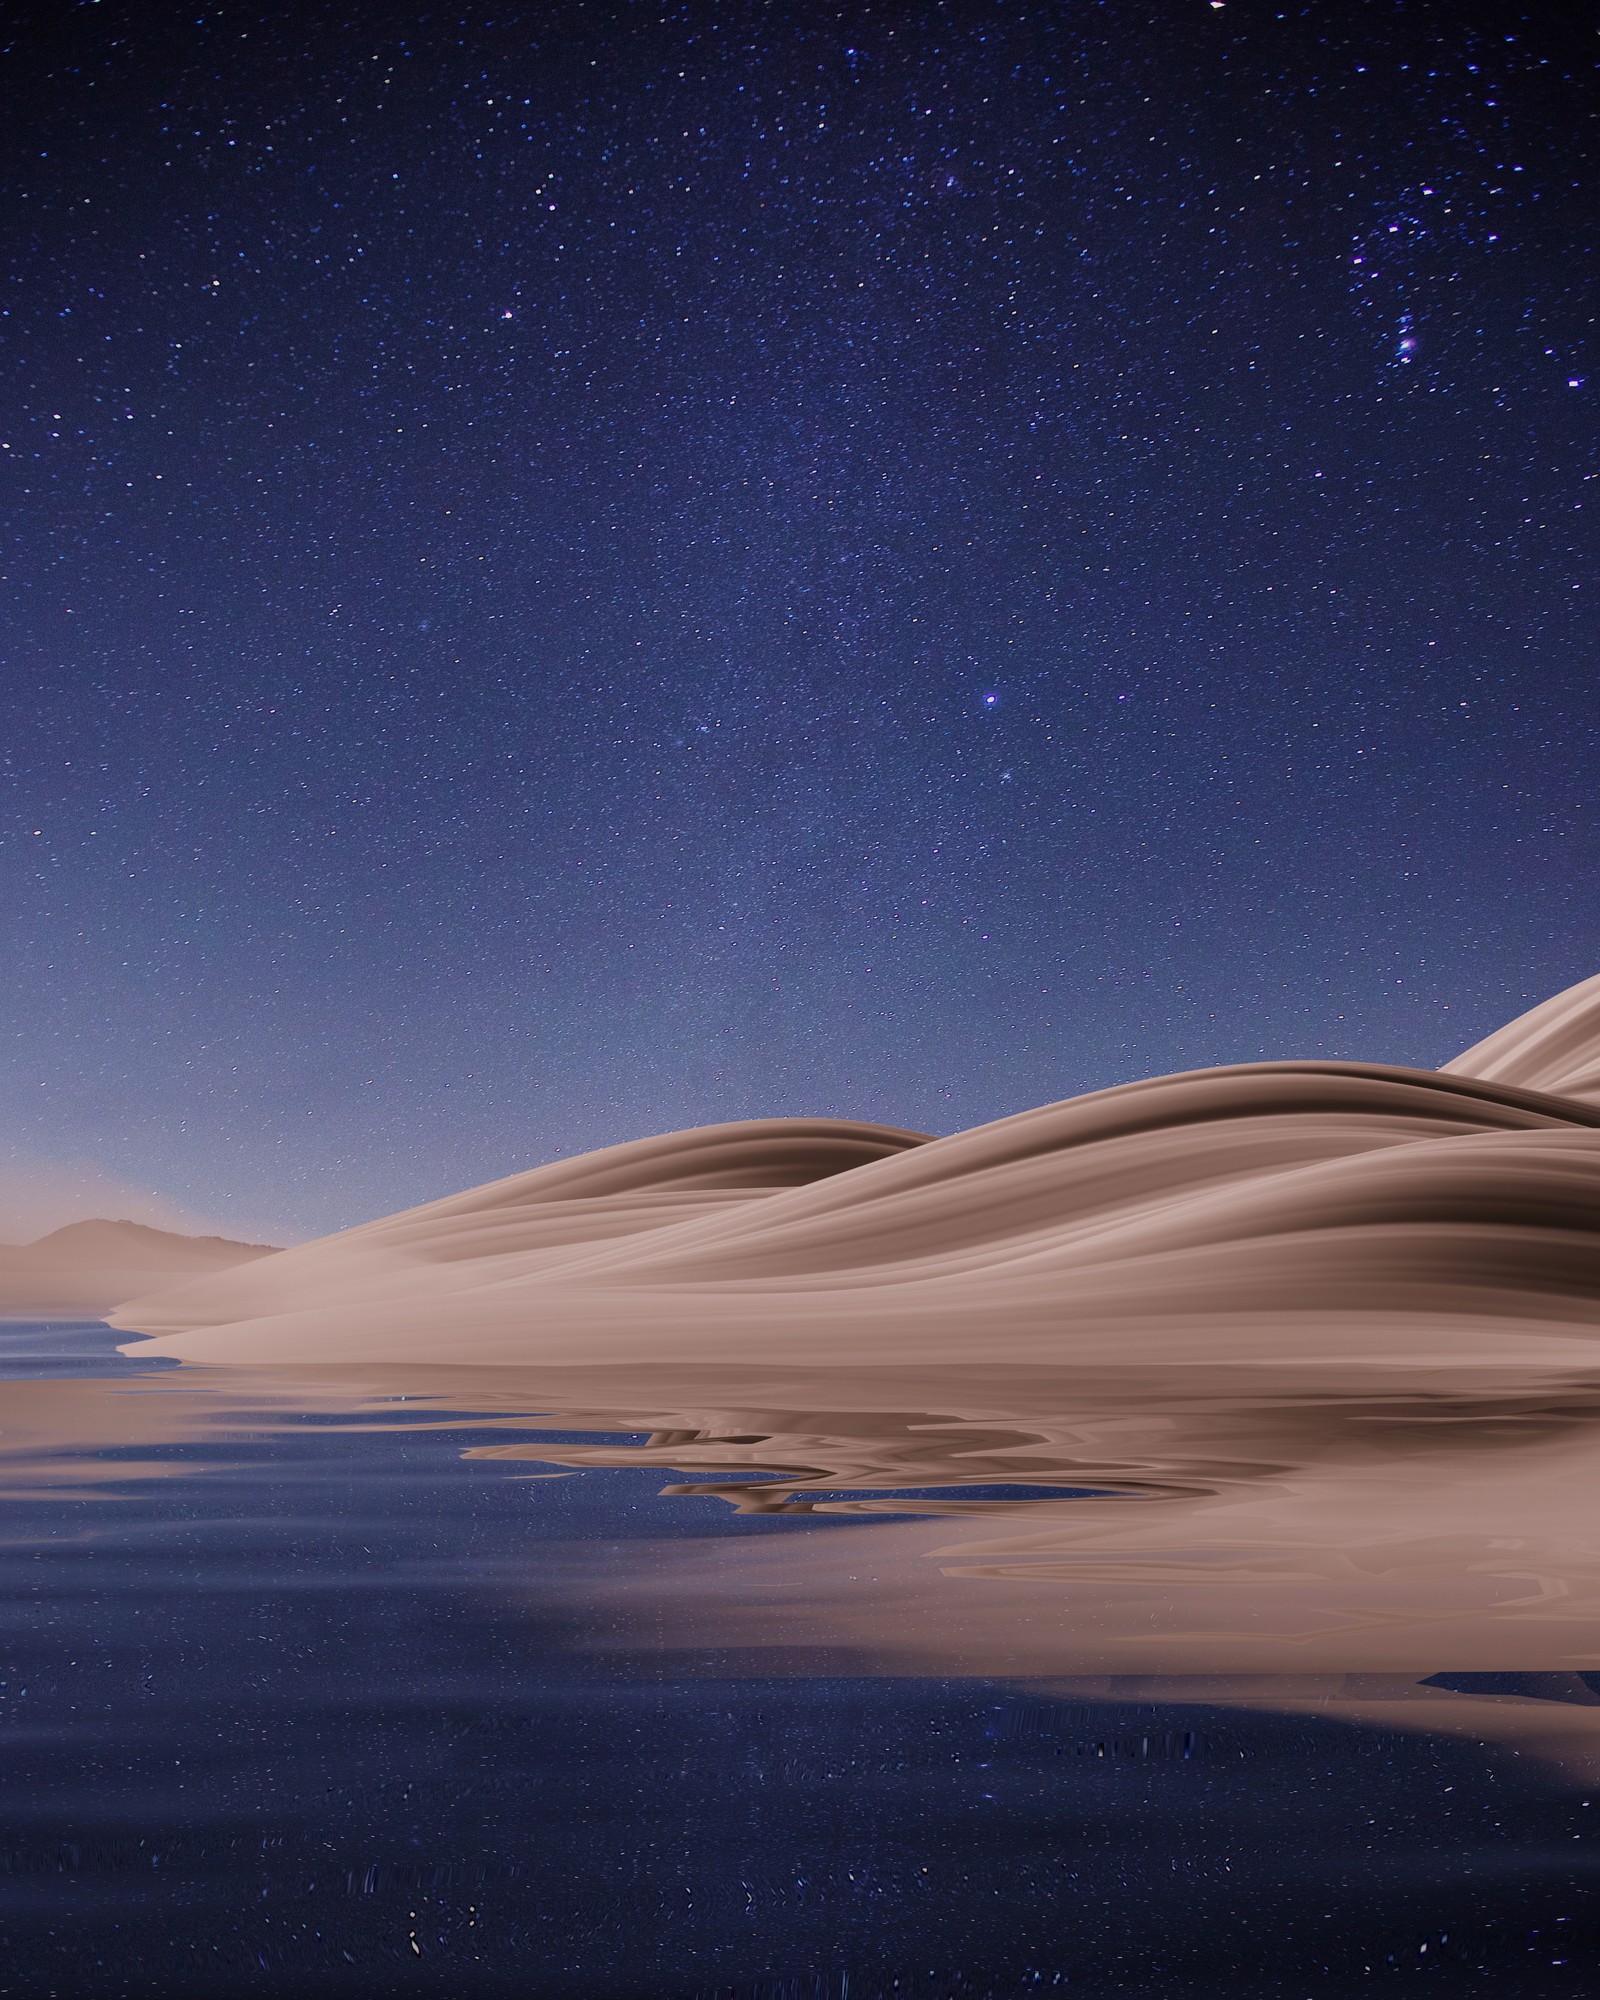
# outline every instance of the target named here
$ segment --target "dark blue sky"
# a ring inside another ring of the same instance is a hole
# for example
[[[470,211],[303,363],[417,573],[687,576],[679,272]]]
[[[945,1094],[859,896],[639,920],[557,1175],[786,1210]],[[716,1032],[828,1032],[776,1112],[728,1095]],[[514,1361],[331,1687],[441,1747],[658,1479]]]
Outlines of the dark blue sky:
[[[108,0],[21,16],[1,61],[8,235],[0,333],[4,732],[0,821],[5,1137],[17,1162],[84,1159],[232,1226],[311,1233],[583,1147],[728,1116],[832,1111],[942,1131],[1133,1075],[1268,1055],[1354,1055],[1431,1064],[1600,962],[1597,869],[1596,37],[1575,11],[1441,4],[1129,4],[240,6]]]

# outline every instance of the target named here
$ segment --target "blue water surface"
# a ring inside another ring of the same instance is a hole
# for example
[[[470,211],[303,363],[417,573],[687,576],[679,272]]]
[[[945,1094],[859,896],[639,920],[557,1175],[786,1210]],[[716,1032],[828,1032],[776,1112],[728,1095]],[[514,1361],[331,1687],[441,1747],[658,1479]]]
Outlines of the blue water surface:
[[[541,1481],[524,1465],[461,1458],[477,1432],[356,1431],[311,1414],[269,1434],[97,1447],[102,1469],[124,1454],[140,1477],[17,1488],[0,1505],[0,1995],[762,1996],[762,2000],[870,2000],[870,1996],[1151,1996],[1151,2000],[1297,1999],[1392,1990],[1532,1996],[1600,1993],[1585,1797],[1510,1751],[1463,1741],[1189,1704],[1065,1702],[1019,1683],[755,1669],[748,1658],[630,1641],[649,1626],[647,1546],[709,1536],[851,1534],[842,1517],[735,1515],[714,1499],[661,1498],[659,1471],[601,1470]],[[0,1329],[0,1412],[11,1380],[93,1381],[133,1370],[103,1326]],[[628,1555],[630,1601],[582,1590]]]

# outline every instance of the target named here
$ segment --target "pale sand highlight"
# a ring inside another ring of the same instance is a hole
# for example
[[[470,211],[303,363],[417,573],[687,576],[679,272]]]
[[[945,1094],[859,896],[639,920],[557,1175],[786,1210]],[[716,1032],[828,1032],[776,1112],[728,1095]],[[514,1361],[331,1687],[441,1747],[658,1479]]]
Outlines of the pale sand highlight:
[[[586,1578],[583,1595],[641,1608],[663,1646],[747,1648],[779,1669],[1016,1676],[1076,1691],[1181,1693],[1509,1736],[1590,1771],[1600,1716],[1581,1681],[1554,1701],[1484,1700],[1418,1683],[1442,1672],[1576,1676],[1600,1664],[1600,977],[1540,1007],[1437,1072],[1348,1063],[1270,1063],[1151,1079],[939,1139],[829,1121],[775,1121],[668,1135],[537,1170],[121,1308],[116,1323],[161,1336],[134,1349],[309,1382],[343,1370],[344,1394],[406,1395],[515,1429],[537,1411],[564,1427],[652,1434],[648,1444],[505,1441],[477,1453],[565,1466],[651,1464],[680,1475],[668,1493],[716,1495],[744,1509],[814,1508],[862,1517],[851,1534],[656,1542]],[[1022,1485],[1092,1489],[1100,1498],[1005,1497]]]
[[[666,1363],[933,1366],[984,1361],[1054,1367],[1221,1362],[1313,1366],[1584,1365],[1600,1320],[1600,977],[1538,1008],[1438,1072],[1351,1063],[1281,1061],[1162,1077],[1069,1100],[941,1139],[841,1121],[777,1120],[705,1128],[632,1143],[535,1170],[120,1307],[112,1323],[158,1336],[155,1352],[222,1363],[375,1362],[581,1366]]]

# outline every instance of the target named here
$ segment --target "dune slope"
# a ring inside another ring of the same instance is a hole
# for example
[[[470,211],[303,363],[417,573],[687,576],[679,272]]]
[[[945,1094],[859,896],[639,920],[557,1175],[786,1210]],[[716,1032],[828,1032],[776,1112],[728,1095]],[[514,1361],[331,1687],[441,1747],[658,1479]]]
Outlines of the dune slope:
[[[536,1170],[121,1307],[113,1319],[182,1358],[236,1362],[387,1360],[569,1365],[804,1360],[831,1365],[1222,1360],[1446,1364],[1468,1358],[1585,1359],[1600,1328],[1600,977],[1538,1007],[1437,1071],[1329,1061],[1262,1063],[1156,1078],[1047,1106],[942,1139],[840,1121],[772,1120],[666,1135]]]

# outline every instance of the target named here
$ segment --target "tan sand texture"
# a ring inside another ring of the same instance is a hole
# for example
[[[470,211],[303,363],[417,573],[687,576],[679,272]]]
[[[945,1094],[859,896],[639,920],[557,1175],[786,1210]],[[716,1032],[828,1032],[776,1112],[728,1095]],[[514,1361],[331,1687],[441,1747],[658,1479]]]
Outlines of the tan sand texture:
[[[630,1368],[653,1363],[827,1367],[1269,1365],[1275,1368],[1587,1367],[1600,1329],[1600,977],[1551,1000],[1438,1071],[1345,1062],[1268,1062],[1155,1078],[1072,1099],[940,1139],[843,1121],[769,1120],[669,1134],[554,1164],[120,1306],[112,1323],[158,1337],[156,1353],[223,1363],[367,1362]]]
[[[0,1244],[0,1318],[100,1318],[133,1290],[171,1286],[273,1254],[271,1246],[241,1243],[214,1236],[188,1236],[125,1221],[87,1220],[66,1225],[26,1245]]]
[[[1586,1785],[1600,1774],[1600,1457],[1600,978],[1538,1008],[1438,1072],[1349,1063],[1263,1063],[1134,1083],[941,1139],[805,1120],[723,1127],[640,1142],[517,1177],[122,1308],[117,1323],[160,1334],[153,1350],[285,1383],[343,1372],[341,1393],[413,1424],[468,1410],[491,1432],[544,1423],[598,1434],[584,1445],[502,1435],[470,1455],[526,1467],[655,1466],[673,1504],[854,1516],[849,1531],[648,1541],[596,1565],[575,1550],[573,1593],[675,1655],[747,1660],[750,1672],[975,1675],[1053,1684],[1062,1696],[1237,1703],[1504,1739],[1556,1760]]]

